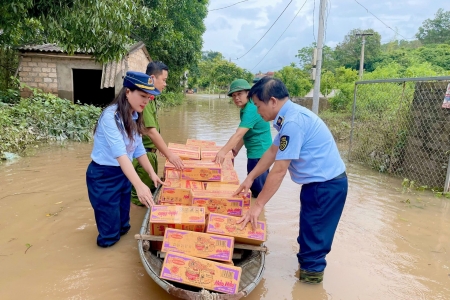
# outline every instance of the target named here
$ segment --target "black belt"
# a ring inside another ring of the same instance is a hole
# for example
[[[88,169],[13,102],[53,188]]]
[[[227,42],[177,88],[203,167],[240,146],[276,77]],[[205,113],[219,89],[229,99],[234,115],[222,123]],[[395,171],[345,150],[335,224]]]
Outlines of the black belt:
[[[343,173],[339,175],[332,179],[332,180],[336,179],[340,179],[348,177],[347,176],[345,170]]]
[[[157,149],[155,148],[145,148],[146,152],[156,153]]]

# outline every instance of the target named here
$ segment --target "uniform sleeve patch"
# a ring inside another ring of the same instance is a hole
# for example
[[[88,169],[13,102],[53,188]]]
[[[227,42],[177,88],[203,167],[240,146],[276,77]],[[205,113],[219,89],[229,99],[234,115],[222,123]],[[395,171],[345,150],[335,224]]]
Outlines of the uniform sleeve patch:
[[[276,125],[281,128],[283,124],[284,120],[284,117],[280,116],[279,116],[276,122]]]
[[[287,147],[289,143],[289,138],[290,140],[289,136],[285,135],[284,135],[280,137],[280,141],[279,148],[281,151],[284,151]]]

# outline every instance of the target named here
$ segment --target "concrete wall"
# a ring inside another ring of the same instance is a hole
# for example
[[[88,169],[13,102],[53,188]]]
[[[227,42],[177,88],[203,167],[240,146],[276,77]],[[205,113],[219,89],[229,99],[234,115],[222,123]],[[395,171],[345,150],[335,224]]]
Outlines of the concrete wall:
[[[25,84],[33,88],[39,88],[46,92],[57,94],[58,92],[57,66],[55,60],[49,59],[50,58],[34,57],[24,56],[22,59],[19,70],[20,81]],[[22,97],[26,97],[30,96],[31,92],[28,88],[21,91]]]
[[[147,66],[150,61],[145,54],[142,48],[129,53],[128,58],[128,70],[132,71],[136,71],[145,73],[146,69]]]
[[[26,84],[31,87],[41,89],[45,92],[52,93],[66,99],[73,101],[73,84],[72,69],[89,69],[102,70],[102,64],[96,63],[94,59],[72,57],[68,59],[66,54],[57,54],[53,53],[49,56],[42,55],[36,56],[31,53],[24,53],[19,70],[19,75],[21,82]],[[128,54],[126,66],[126,70],[145,72],[147,66],[150,61],[142,48],[140,48]],[[122,74],[122,70],[118,70],[114,80],[115,86],[115,93],[118,94],[122,87],[123,81]],[[30,97],[31,91],[25,88],[21,92],[22,97]]]
[[[87,59],[67,58],[66,55],[59,55],[45,56],[35,56],[32,54],[27,55],[26,52],[23,56],[19,71],[20,81],[31,87],[42,89],[45,92],[52,93],[62,98],[68,99],[73,101],[73,84],[72,69],[102,69],[102,65],[95,62],[94,59]],[[26,97],[30,96],[31,92],[30,90],[25,88],[21,92],[22,97]]]

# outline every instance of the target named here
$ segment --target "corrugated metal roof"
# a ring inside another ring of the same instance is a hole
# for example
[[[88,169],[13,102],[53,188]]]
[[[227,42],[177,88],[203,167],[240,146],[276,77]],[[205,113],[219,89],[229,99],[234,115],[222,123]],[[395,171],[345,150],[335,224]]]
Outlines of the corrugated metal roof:
[[[63,49],[55,44],[44,44],[42,45],[29,45],[18,48],[22,51],[33,52],[43,52],[64,53]],[[146,45],[141,41],[130,46],[128,52],[131,52],[138,49],[139,49]],[[93,52],[90,50],[86,51],[76,50],[75,53],[80,54],[89,54]],[[147,51],[145,50],[147,56],[149,56]]]
[[[33,52],[41,52],[60,53],[64,53],[63,49],[58,46],[55,44],[45,44],[41,45],[29,45],[18,48],[22,51]],[[75,53],[81,54],[85,54],[93,52],[91,50],[85,51],[76,50]]]

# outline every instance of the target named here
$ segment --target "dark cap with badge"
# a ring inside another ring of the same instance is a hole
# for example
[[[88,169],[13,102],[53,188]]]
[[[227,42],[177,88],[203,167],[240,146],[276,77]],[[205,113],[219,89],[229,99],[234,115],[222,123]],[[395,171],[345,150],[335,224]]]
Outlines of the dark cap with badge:
[[[137,88],[147,93],[155,96],[160,95],[160,91],[154,87],[153,79],[150,76],[144,73],[133,71],[127,71],[126,75],[124,78],[123,85],[124,87],[133,88]]]

